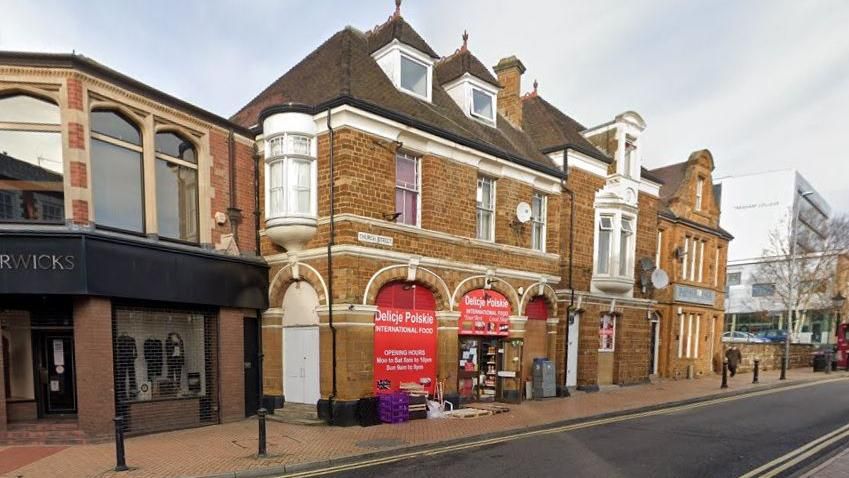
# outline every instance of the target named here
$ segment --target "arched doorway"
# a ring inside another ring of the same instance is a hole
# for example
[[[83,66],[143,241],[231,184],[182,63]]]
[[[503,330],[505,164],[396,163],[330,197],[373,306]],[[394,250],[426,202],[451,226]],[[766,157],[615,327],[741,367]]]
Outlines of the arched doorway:
[[[434,393],[436,377],[437,344],[436,301],[431,290],[422,284],[397,281],[385,284],[379,291],[375,300],[378,310],[375,319],[374,342],[374,389],[376,393],[384,393],[398,390],[402,383],[414,383],[422,387],[429,393]]]
[[[533,370],[533,360],[536,358],[554,358],[548,356],[547,343],[547,320],[550,316],[548,300],[543,296],[535,296],[527,304],[525,310],[525,314],[528,320],[525,325],[525,331],[523,348],[522,369],[522,383],[532,380]]]
[[[459,322],[459,351],[458,392],[463,402],[500,400],[504,394],[499,372],[513,366],[510,362],[513,358],[507,356],[504,342],[509,335],[510,324],[509,319],[512,314],[512,307],[509,300],[501,293],[494,290],[482,289],[473,289],[465,294],[459,302],[460,317]],[[509,379],[516,381],[518,375],[514,373]],[[522,354],[519,346],[517,361]],[[518,393],[518,388],[514,386],[515,392]]]
[[[309,404],[316,404],[320,398],[319,363],[319,334],[317,308],[319,304],[318,294],[310,284],[304,281],[299,281],[287,288],[283,301],[283,392],[287,402]]]

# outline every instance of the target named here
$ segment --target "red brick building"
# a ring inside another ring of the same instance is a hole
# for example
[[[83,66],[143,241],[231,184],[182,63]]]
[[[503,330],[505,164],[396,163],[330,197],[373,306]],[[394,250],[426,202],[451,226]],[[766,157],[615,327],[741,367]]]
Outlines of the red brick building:
[[[245,336],[244,331],[256,330],[257,312],[266,308],[267,267],[256,255],[253,138],[244,128],[158,91],[81,56],[1,52],[0,57],[0,346],[0,391],[0,443],[20,438],[62,440],[98,439],[112,434],[114,416],[122,415],[131,434],[236,420],[245,416],[245,397],[258,397],[258,383],[246,394],[244,346],[256,343],[257,334]]]

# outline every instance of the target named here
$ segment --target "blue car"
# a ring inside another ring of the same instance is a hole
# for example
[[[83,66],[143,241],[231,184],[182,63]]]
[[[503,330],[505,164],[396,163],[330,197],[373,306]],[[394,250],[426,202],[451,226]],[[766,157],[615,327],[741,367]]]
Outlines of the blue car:
[[[764,339],[770,342],[777,343],[783,343],[788,333],[784,330],[778,329],[768,329],[757,332],[756,336]]]

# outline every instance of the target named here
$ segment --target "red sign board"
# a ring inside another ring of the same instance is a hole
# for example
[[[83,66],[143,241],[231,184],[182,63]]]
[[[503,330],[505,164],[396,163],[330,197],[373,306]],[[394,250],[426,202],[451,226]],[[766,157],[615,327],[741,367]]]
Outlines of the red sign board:
[[[380,307],[375,315],[374,346],[374,376],[375,392],[379,394],[398,390],[402,383],[412,382],[422,385],[428,393],[433,393],[436,376],[437,325],[434,311]]]
[[[460,326],[459,335],[509,336],[509,318],[511,314],[511,308],[509,302],[504,295],[492,290],[477,289],[469,292],[462,299],[459,305],[460,315]],[[463,325],[471,323],[471,327]]]

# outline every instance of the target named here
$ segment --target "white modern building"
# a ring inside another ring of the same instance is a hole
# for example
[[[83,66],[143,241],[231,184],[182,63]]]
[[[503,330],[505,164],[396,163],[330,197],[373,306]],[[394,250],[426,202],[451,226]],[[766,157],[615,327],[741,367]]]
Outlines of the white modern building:
[[[760,173],[716,178],[715,184],[716,193],[721,203],[723,227],[736,237],[729,245],[727,272],[726,315],[726,327],[730,330],[756,330],[784,328],[785,307],[775,293],[775,285],[758,278],[758,269],[768,257],[773,233],[788,234],[792,222],[796,223],[797,255],[816,252],[831,213],[830,207],[821,195],[795,170],[779,170]],[[802,332],[810,332],[813,341],[824,340],[829,335],[824,328],[825,319],[829,318],[828,304],[824,303],[806,312],[806,325]]]

